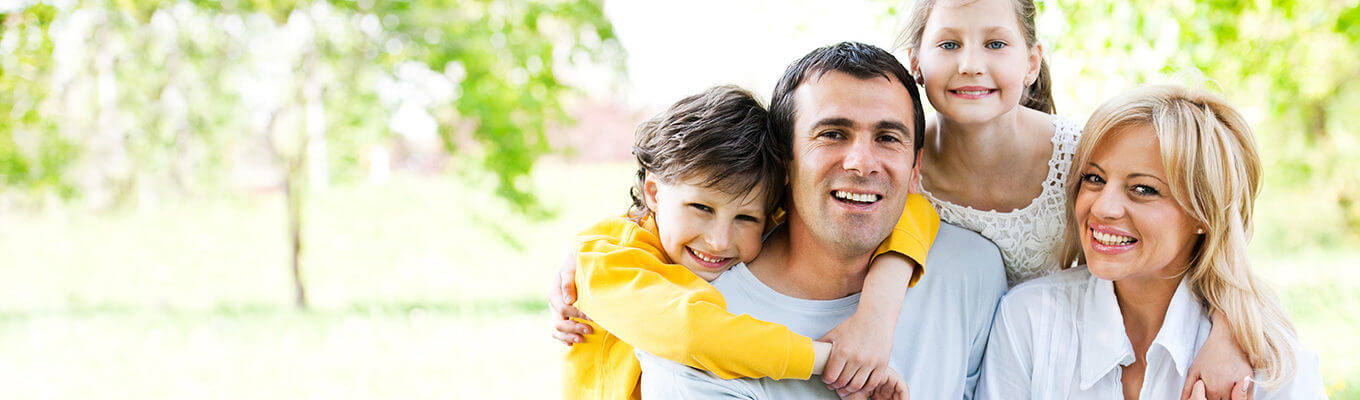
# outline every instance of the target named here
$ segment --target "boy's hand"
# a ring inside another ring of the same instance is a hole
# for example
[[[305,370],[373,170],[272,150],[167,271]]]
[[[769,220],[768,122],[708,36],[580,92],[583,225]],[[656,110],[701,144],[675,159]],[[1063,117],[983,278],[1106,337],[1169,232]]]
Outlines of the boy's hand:
[[[870,399],[881,400],[885,399],[898,400],[909,400],[909,390],[905,382],[896,371],[889,367],[881,371],[886,373],[887,380],[882,384],[875,388],[869,388],[856,392],[852,392],[838,391],[838,395],[843,399]]]
[[[884,321],[878,320],[867,310],[861,309],[818,340],[831,342],[833,346],[822,375],[823,381],[830,389],[845,392],[858,392],[876,388],[889,380],[884,371],[891,371],[888,365],[892,344],[893,327],[894,320]]]
[[[1183,385],[1181,400],[1190,399],[1195,382],[1202,381],[1205,397],[1209,400],[1243,400],[1255,397],[1250,390],[1251,382],[1243,378],[1250,377],[1253,373],[1246,354],[1239,349],[1226,320],[1221,313],[1216,313],[1212,316],[1213,326],[1209,337],[1196,355],[1188,371],[1187,378]]]
[[[575,343],[580,343],[584,341],[583,335],[593,333],[588,325],[571,320],[571,318],[590,320],[587,316],[574,306],[576,291],[574,276],[576,268],[575,253],[570,251],[568,256],[564,261],[561,268],[556,276],[548,296],[549,305],[552,312],[554,329],[552,336],[566,345],[570,346]]]

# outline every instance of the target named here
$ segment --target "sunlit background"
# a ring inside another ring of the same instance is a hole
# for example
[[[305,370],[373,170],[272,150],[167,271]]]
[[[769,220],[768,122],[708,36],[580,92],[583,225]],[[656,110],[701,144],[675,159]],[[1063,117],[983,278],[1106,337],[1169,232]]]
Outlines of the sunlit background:
[[[815,47],[850,39],[892,48],[910,4],[893,1],[506,1],[494,0],[322,1],[252,0],[138,1],[7,1],[0,10],[0,398],[552,398],[558,394],[561,347],[550,338],[545,293],[575,231],[626,208],[633,126],[675,100],[714,84],[735,83],[766,97],[785,65]],[[1268,171],[1251,248],[1255,270],[1275,284],[1305,345],[1321,354],[1323,378],[1333,398],[1360,398],[1360,234],[1360,10],[1355,0],[1245,2],[1042,0],[1038,28],[1053,72],[1058,113],[1082,121],[1104,98],[1144,82],[1174,82],[1217,89],[1249,116]]]

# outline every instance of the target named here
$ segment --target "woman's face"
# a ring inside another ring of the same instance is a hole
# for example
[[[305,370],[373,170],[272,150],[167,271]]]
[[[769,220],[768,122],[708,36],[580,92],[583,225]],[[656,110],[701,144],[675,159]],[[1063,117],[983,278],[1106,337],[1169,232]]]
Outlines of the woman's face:
[[[1011,0],[978,0],[968,2],[942,1],[934,6],[925,25],[920,45],[911,56],[913,71],[924,83],[924,90],[933,108],[949,119],[964,124],[987,122],[1015,109],[1022,98],[1029,80],[1038,73],[1041,59],[1041,48],[1027,44]]]
[[[1080,182],[1074,206],[1082,247],[1090,272],[1097,277],[1114,281],[1126,279],[1165,279],[1176,276],[1185,269],[1198,238],[1198,225],[1177,203],[1172,196],[1160,154],[1158,137],[1150,126],[1142,125],[1114,131],[1098,145],[1085,165],[1078,166]]]

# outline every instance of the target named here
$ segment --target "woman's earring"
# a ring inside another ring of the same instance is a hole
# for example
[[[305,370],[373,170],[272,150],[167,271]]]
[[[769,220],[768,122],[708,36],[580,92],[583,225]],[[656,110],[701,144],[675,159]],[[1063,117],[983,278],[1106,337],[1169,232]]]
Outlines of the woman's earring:
[[[1201,235],[1205,233],[1203,229],[1201,228],[1200,228],[1196,230],[1196,234],[1197,234]]]

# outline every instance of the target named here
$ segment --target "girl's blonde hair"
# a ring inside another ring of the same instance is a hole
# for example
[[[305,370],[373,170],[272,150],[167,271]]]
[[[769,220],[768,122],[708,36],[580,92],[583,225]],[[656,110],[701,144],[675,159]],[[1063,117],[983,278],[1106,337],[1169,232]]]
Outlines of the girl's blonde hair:
[[[919,51],[926,23],[938,0],[916,0],[907,21],[906,27],[897,38],[897,47],[911,50],[915,55]],[[1023,106],[1049,114],[1056,113],[1055,103],[1053,99],[1051,85],[1051,76],[1046,60],[1041,59],[1040,70],[1034,82],[1027,87],[1021,102]],[[1033,0],[1012,0],[1022,34],[1027,46],[1032,47],[1038,43],[1035,23],[1036,7]],[[964,3],[976,0],[963,0]]]
[[[1073,159],[1072,168],[1074,172],[1086,165],[1093,152],[1108,138],[1132,127],[1151,127],[1156,133],[1171,192],[1178,205],[1206,231],[1199,236],[1186,270],[1191,288],[1206,302],[1210,310],[1222,312],[1231,326],[1234,338],[1263,380],[1257,382],[1272,388],[1290,379],[1295,372],[1294,331],[1280,303],[1265,283],[1250,270],[1247,247],[1252,230],[1253,203],[1260,189],[1261,166],[1251,129],[1241,115],[1218,97],[1205,91],[1167,85],[1135,89],[1107,101],[1089,117]],[[1064,269],[1085,262],[1073,207],[1080,185],[1079,174],[1070,173],[1066,185],[1067,225],[1060,255]]]

